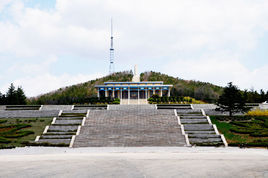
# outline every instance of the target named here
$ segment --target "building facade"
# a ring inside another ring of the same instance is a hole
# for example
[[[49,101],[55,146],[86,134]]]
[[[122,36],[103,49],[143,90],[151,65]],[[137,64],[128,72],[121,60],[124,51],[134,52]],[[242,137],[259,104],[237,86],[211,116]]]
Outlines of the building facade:
[[[121,104],[145,104],[147,103],[147,99],[151,97],[152,95],[156,94],[160,96],[165,96],[169,97],[170,95],[170,91],[173,86],[174,85],[166,85],[161,81],[155,81],[149,82],[151,81],[147,82],[105,82],[104,85],[96,85],[97,93],[98,97],[105,97],[118,98],[121,100]]]

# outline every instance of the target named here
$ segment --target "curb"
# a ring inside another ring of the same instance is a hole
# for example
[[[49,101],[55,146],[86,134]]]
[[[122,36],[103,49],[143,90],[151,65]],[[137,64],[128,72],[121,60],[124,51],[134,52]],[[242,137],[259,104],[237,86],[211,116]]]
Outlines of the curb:
[[[43,134],[47,133],[47,132],[49,128],[49,126],[46,126],[43,132]]]
[[[39,141],[40,137],[41,136],[36,136],[35,142]]]
[[[73,136],[72,137],[69,147],[72,148],[74,143],[75,137],[75,135]]]
[[[62,114],[63,110],[60,110],[58,116],[60,116]]]
[[[86,117],[83,117],[82,123],[81,126],[84,126],[85,124]]]
[[[42,109],[44,105],[41,105],[39,109],[39,111],[42,110]]]

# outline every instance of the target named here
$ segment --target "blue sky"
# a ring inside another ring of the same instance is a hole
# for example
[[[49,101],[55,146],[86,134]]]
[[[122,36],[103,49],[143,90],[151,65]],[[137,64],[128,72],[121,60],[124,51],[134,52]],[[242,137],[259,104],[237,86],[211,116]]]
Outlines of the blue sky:
[[[26,7],[35,8],[39,8],[44,10],[44,9],[48,10],[46,9],[51,9],[55,8],[56,0],[24,0],[25,4]]]
[[[242,89],[263,89],[268,90],[268,59],[268,2],[264,0],[251,1],[247,0],[227,0],[223,1],[205,0],[168,0],[164,1],[158,0],[71,0],[0,0],[0,92],[5,93],[11,82],[23,87],[28,96],[34,96],[54,90],[61,87],[91,80],[108,74],[109,65],[110,23],[110,18],[113,17],[114,25],[115,67],[117,71],[130,70],[137,64],[140,72],[152,70],[157,71],[188,80],[193,79],[212,83],[223,86],[231,81]]]

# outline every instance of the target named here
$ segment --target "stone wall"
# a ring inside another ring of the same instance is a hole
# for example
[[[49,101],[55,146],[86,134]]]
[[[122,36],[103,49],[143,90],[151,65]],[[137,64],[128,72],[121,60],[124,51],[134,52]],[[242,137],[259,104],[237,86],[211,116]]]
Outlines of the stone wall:
[[[268,104],[260,104],[259,108],[260,106],[260,109],[268,109]]]
[[[5,110],[6,107],[4,105],[0,105],[0,111],[3,110]]]
[[[13,111],[2,111],[4,110],[0,111],[0,118],[26,118],[43,117],[54,117],[58,116],[59,112],[59,111],[56,110],[52,111],[34,111],[36,110],[28,111],[23,110]]]
[[[194,110],[195,109],[203,109],[208,110],[206,109],[215,110],[217,107],[217,105],[213,104],[192,104]]]
[[[72,109],[72,105],[43,105],[42,109],[40,110],[44,111],[59,110],[71,110]]]

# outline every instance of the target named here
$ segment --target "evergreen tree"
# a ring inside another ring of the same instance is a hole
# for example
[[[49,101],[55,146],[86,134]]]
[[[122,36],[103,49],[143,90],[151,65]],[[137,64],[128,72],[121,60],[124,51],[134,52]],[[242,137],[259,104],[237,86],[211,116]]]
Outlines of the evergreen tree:
[[[23,87],[18,87],[17,92],[16,90],[17,98],[17,104],[24,105],[26,104],[26,97],[24,92],[22,88]]]
[[[221,111],[227,111],[229,112],[229,116],[231,116],[234,114],[232,113],[240,112],[244,112],[248,109],[245,106],[245,101],[241,94],[241,93],[237,87],[238,86],[233,85],[232,82],[230,82],[227,87],[224,88],[223,93],[219,98],[217,104],[220,108]]]
[[[17,93],[15,88],[13,84],[12,82],[6,94],[6,104],[10,105],[15,104],[17,104],[17,96],[16,92]]]
[[[4,105],[5,103],[5,95],[3,95],[0,91],[0,105]]]
[[[261,97],[260,102],[262,102],[266,101],[266,98],[264,90],[261,89],[260,92],[260,99]]]

